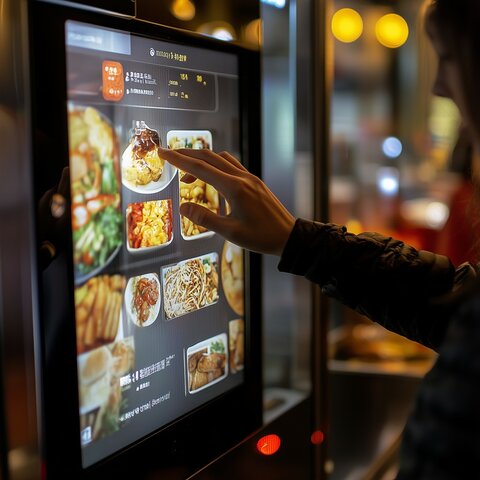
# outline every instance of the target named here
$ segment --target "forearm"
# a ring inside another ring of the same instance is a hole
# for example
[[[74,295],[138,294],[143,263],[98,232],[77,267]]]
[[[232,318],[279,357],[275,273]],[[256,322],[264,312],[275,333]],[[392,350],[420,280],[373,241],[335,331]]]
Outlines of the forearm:
[[[446,257],[415,249],[398,240],[375,233],[356,235],[348,233],[345,228],[337,225],[297,220],[283,253],[279,265],[280,270],[303,276],[320,285],[323,292],[391,330],[436,349],[443,336],[448,322],[443,313],[446,308],[436,306],[435,300],[453,289],[455,281],[455,268]]]

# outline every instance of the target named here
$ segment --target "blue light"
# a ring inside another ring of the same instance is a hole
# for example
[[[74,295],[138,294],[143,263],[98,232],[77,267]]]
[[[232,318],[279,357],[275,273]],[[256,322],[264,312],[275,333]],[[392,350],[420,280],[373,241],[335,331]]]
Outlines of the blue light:
[[[266,4],[274,6],[278,8],[282,8],[285,6],[286,0],[261,0],[261,2]]]
[[[402,152],[403,147],[401,142],[398,138],[394,137],[388,137],[383,141],[382,148],[383,152],[387,157],[391,158],[395,158],[399,157]]]
[[[397,168],[391,167],[380,167],[377,171],[377,185],[379,189],[384,195],[388,196],[392,196],[398,193],[399,187],[399,172]]]

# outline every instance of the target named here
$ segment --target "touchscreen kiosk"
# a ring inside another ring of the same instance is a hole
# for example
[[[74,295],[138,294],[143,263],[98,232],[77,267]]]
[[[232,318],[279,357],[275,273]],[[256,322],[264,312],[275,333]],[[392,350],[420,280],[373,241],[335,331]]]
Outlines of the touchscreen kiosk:
[[[46,60],[47,53],[36,46],[37,81],[47,84],[60,104],[51,108],[59,115],[56,120],[40,121],[33,127],[50,137],[53,125],[59,149],[55,160],[35,157],[37,172],[48,165],[67,181],[66,191],[52,196],[52,214],[67,209],[63,234],[67,252],[61,268],[66,284],[57,287],[67,299],[64,310],[57,314],[66,333],[61,348],[66,357],[75,360],[75,371],[68,371],[76,418],[78,471],[82,471],[121,454],[133,445],[140,456],[144,439],[164,445],[179,444],[186,454],[194,436],[205,450],[205,444],[236,437],[231,432],[212,440],[208,431],[243,424],[258,426],[260,416],[259,351],[254,339],[252,287],[252,259],[242,249],[179,214],[179,206],[185,202],[194,202],[220,215],[229,215],[229,206],[221,192],[201,180],[182,182],[184,174],[163,159],[159,147],[227,150],[246,163],[252,145],[250,121],[259,105],[248,112],[245,93],[252,84],[246,77],[242,49],[155,26],[48,6],[55,15],[53,31],[46,36],[61,38],[63,57]],[[52,443],[49,413],[51,398],[59,393],[59,385],[45,382],[47,448]],[[59,281],[42,273],[43,295]],[[256,406],[237,411],[234,398],[243,403],[250,398]],[[49,318],[43,321],[45,339],[51,336],[53,327]],[[37,88],[36,109],[39,113],[44,103]],[[59,62],[54,72],[46,70],[44,62]],[[52,305],[45,300],[44,315],[50,318]],[[188,432],[182,421],[204,430]],[[62,407],[73,422],[71,404]],[[50,377],[48,360],[44,369],[47,381]],[[248,432],[238,431],[236,442]]]

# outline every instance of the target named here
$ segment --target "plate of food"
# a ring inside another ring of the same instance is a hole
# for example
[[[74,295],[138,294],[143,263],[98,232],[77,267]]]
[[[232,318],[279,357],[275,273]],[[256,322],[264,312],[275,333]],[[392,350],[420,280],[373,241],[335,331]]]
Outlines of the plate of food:
[[[135,362],[134,336],[130,336],[117,341],[109,345],[109,347],[112,357],[112,375],[117,378],[120,378],[126,375],[133,370]]]
[[[101,407],[107,403],[109,397],[112,374],[111,369],[113,361],[111,353],[107,347],[103,346],[82,355],[78,357],[79,390],[80,398],[80,413],[91,411]]]
[[[184,315],[214,304],[218,301],[218,255],[213,252],[199,257],[188,259],[162,269],[163,283],[163,302],[166,319],[169,320]]]
[[[227,339],[226,334],[221,334],[198,343],[192,346],[187,349],[187,389],[190,394],[195,394],[223,380],[228,374],[228,362]]]
[[[160,157],[159,153],[159,149],[162,145],[159,135],[157,131],[148,127],[144,121],[137,122],[128,145],[122,155],[122,183],[129,189],[137,193],[148,194],[159,192],[169,185],[176,173],[177,169]]]
[[[216,189],[199,179],[191,183],[182,182],[182,178],[185,172],[179,171],[179,199],[180,205],[187,202],[199,204],[217,214],[220,212],[220,202],[219,195]],[[185,148],[196,149],[212,149],[212,135],[210,131],[204,130],[172,130],[167,133],[167,140],[168,148],[173,149]],[[186,240],[192,240],[213,236],[214,232],[208,230],[201,226],[195,224],[188,218],[181,216],[181,235]]]
[[[75,288],[75,308],[77,352],[79,354],[112,342],[122,336],[122,320],[121,306],[126,280],[124,276],[117,274],[113,275],[102,275],[91,278],[82,285]]]
[[[212,135],[210,131],[206,130],[172,130],[167,133],[167,140],[168,148],[173,149],[187,148],[188,149],[212,149]]]
[[[169,246],[173,239],[173,223],[172,204],[171,199],[142,202],[137,202],[128,205],[126,214],[127,244],[127,250],[131,253],[140,253]]]
[[[243,249],[226,240],[223,247],[222,254],[221,271],[222,285],[228,304],[237,315],[244,316],[244,254]]]
[[[135,350],[134,337],[130,336],[110,344],[85,353],[77,357],[81,436],[82,446],[115,433],[122,427],[122,411],[128,408],[128,397],[123,393],[132,387],[130,382],[124,380],[129,379],[135,364]]]
[[[236,319],[229,322],[229,355],[230,373],[236,373],[244,368],[244,350],[245,345],[244,328],[244,319]]]
[[[184,203],[194,203],[206,208],[215,213],[218,214],[220,210],[219,194],[215,188],[199,179],[191,183],[182,182],[180,175],[184,176],[182,171],[179,176],[179,202],[181,206]],[[196,224],[185,216],[181,216],[181,234],[183,239],[189,241],[213,236],[214,232]]]
[[[137,276],[129,278],[125,292],[125,307],[131,321],[138,327],[146,327],[154,323],[158,316],[161,302],[160,285],[159,279],[157,273],[149,273]]]
[[[117,137],[109,119],[98,110],[92,107],[82,107],[70,104],[68,110],[69,152],[73,248],[75,281],[78,285],[100,272],[117,254],[122,243],[123,220],[120,203],[119,154]]]

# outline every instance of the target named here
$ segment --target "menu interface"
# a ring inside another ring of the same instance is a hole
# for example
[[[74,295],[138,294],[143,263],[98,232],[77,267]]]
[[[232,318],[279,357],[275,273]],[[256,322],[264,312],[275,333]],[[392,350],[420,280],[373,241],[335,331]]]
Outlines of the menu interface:
[[[162,159],[158,147],[227,150],[240,156],[238,58],[233,54],[156,40],[68,20],[66,28],[69,152],[75,292],[75,312],[82,457],[85,468],[244,382],[245,317],[244,304],[244,253],[239,247],[179,215],[179,205],[184,202],[195,202],[221,215],[228,213],[228,205],[214,188],[198,179],[192,183],[182,183],[182,173]]]

